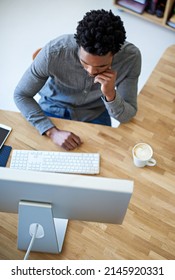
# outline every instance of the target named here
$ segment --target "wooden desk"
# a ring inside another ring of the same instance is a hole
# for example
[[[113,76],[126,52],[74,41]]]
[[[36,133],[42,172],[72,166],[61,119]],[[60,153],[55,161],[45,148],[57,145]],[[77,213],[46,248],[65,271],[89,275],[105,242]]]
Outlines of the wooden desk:
[[[100,152],[101,156],[101,171],[100,176],[117,178],[132,179],[135,183],[134,191],[123,225],[102,224],[86,222],[74,221],[69,222],[68,228],[62,253],[59,255],[36,253],[31,253],[30,259],[113,259],[175,259],[175,164],[175,105],[175,46],[173,46],[165,52],[139,96],[139,110],[137,116],[130,123],[121,125],[119,128],[113,128],[77,122],[53,119],[60,128],[72,131],[81,136],[84,143],[78,150],[84,152]],[[0,122],[12,126],[13,130],[6,143],[14,148],[22,149],[61,150],[61,148],[55,146],[47,137],[38,135],[40,134],[26,122],[19,113],[0,111]],[[0,213],[0,259],[22,259],[25,253],[17,250],[16,242],[17,240],[17,214]],[[133,165],[131,151],[133,146],[139,142],[148,142],[153,148],[154,152],[154,156],[157,161],[157,166],[153,167],[137,168]]]

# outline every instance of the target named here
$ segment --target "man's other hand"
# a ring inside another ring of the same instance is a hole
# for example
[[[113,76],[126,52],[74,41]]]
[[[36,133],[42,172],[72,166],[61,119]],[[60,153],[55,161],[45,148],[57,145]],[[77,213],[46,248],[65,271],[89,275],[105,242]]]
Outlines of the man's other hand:
[[[116,95],[115,88],[115,83],[117,75],[117,73],[111,69],[109,69],[104,72],[99,74],[95,77],[94,82],[95,83],[99,82],[101,85],[101,90],[107,101],[109,102],[114,100]]]
[[[82,142],[80,138],[76,135],[74,133],[67,131],[57,129],[59,128],[53,127],[45,132],[45,133],[55,144],[60,146],[66,150],[72,150],[76,148],[82,144]]]

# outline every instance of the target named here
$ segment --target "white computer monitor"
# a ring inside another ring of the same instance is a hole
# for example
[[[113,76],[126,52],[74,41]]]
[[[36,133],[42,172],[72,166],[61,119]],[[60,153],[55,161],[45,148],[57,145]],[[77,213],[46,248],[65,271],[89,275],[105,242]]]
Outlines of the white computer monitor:
[[[107,178],[95,176],[76,175],[28,171],[23,171],[7,168],[0,168],[0,212],[19,213],[18,234],[18,248],[22,250],[26,250],[31,237],[32,226],[37,223],[41,226],[40,233],[33,246],[33,251],[37,251],[55,253],[60,253],[62,249],[68,221],[69,219],[96,222],[119,224],[123,222],[133,190],[133,181],[129,180]]]

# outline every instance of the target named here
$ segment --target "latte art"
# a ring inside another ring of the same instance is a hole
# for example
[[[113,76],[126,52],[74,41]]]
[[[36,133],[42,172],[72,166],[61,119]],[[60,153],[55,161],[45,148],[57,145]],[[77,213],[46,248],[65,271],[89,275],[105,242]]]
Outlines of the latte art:
[[[139,145],[135,148],[134,153],[137,158],[141,160],[147,160],[151,158],[152,154],[152,152],[149,146],[144,144],[141,144]]]
[[[153,153],[153,151],[150,145],[145,143],[139,143],[135,145],[132,150],[133,158],[133,159],[135,166],[139,167],[150,166],[154,166],[156,165],[156,161],[153,157],[152,159]]]

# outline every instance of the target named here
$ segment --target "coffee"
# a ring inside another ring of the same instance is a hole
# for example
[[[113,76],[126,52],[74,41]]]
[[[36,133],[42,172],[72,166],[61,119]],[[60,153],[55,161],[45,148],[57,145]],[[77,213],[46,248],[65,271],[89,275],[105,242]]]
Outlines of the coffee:
[[[135,145],[132,150],[133,158],[133,159],[135,166],[140,167],[148,166],[152,166],[156,165],[156,161],[153,157],[152,159],[153,151],[151,147],[151,146],[145,143],[139,143]]]
[[[138,145],[135,148],[134,153],[137,158],[142,160],[146,160],[150,159],[151,155],[152,157],[152,152],[149,146],[143,143],[142,145],[142,143]]]

